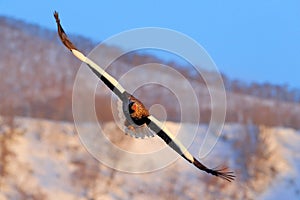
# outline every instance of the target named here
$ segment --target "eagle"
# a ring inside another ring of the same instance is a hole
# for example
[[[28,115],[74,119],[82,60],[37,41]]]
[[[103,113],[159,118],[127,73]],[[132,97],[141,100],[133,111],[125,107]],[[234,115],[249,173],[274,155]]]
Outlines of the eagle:
[[[130,130],[136,127],[146,127],[156,134],[158,136],[169,146],[186,160],[191,163],[196,167],[201,170],[205,171],[207,173],[226,180],[230,182],[234,180],[235,176],[233,172],[228,170],[227,166],[219,169],[215,168],[209,168],[204,165],[191,154],[183,145],[160,121],[150,114],[142,102],[129,93],[122,87],[118,81],[93,61],[80,52],[75,46],[69,39],[61,25],[60,20],[58,13],[55,10],[54,15],[57,25],[58,34],[60,39],[67,49],[71,51],[73,55],[86,64],[99,79],[121,100],[122,104],[122,110],[124,115],[126,119],[126,125]]]

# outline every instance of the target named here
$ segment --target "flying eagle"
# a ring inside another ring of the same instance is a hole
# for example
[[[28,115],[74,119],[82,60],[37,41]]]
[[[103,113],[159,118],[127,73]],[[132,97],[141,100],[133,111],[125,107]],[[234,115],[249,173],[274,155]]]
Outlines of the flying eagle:
[[[61,26],[59,17],[57,12],[55,10],[54,15],[56,21],[58,30],[58,34],[62,42],[78,59],[87,64],[87,65],[104,83],[122,102],[122,109],[127,121],[127,126],[130,129],[134,129],[134,127],[140,127],[145,126],[155,133],[167,143],[168,145],[185,159],[191,163],[199,169],[204,171],[215,176],[222,178],[230,182],[234,180],[235,176],[233,172],[227,170],[227,168],[215,169],[211,169],[205,166],[192,156],[188,151],[172,134],[160,121],[150,114],[141,101],[136,98],[125,90],[119,83],[119,82],[94,62],[79,51],[69,39]]]

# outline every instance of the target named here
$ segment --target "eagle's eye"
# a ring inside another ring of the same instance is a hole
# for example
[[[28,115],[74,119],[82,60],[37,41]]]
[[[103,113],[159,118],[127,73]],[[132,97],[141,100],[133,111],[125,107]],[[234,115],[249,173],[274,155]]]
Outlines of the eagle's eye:
[[[131,107],[132,110],[135,111],[136,111],[137,107],[136,103],[133,103]]]
[[[130,113],[134,113],[136,111],[136,107],[137,107],[135,103],[134,102],[130,102],[129,105],[129,111]]]

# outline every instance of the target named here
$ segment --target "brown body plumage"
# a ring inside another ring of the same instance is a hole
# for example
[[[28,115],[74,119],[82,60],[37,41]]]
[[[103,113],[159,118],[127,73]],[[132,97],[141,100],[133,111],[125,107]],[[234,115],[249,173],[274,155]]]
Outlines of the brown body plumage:
[[[131,118],[133,118],[137,120],[144,118],[149,116],[149,112],[148,111],[141,101],[138,100],[138,99],[131,95],[129,98],[129,99],[131,103],[129,104],[130,108],[130,114]]]

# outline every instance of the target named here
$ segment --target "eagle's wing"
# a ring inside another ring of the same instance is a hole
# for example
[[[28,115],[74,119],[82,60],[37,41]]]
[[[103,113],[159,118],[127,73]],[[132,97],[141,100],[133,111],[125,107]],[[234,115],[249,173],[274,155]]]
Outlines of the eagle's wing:
[[[148,116],[149,122],[148,120],[147,126],[166,142],[168,145],[180,155],[199,169],[204,171],[215,176],[220,177],[230,182],[234,180],[235,176],[233,172],[227,171],[227,168],[216,169],[212,169],[208,168],[201,163],[189,153],[189,151],[184,147],[180,141],[176,139],[162,123],[153,116],[151,114],[150,116]]]
[[[63,43],[78,59],[87,64],[90,69],[108,86],[110,90],[111,90],[122,100],[127,95],[124,95],[126,92],[124,88],[110,75],[104,70],[91,60],[78,50],[77,49],[74,44],[70,41],[60,23],[60,20],[57,12],[55,10],[54,15],[54,16],[56,20],[58,32],[58,34],[60,38]]]
[[[90,69],[122,100],[120,107],[119,104],[118,107],[119,114],[118,115],[121,121],[123,121],[123,124],[120,124],[123,131],[133,137],[139,138],[152,137],[154,136],[153,132],[151,130],[150,131],[146,125],[138,126],[131,123],[126,124],[126,120],[127,121],[122,109],[122,104],[124,104],[124,102],[129,102],[127,101],[128,95],[129,95],[121,85],[110,75],[90,59],[78,50],[75,46],[69,39],[65,32],[60,23],[60,20],[57,12],[54,12],[54,16],[56,20],[58,32],[58,34],[62,42],[78,59],[87,64]],[[121,109],[120,111],[119,108]]]
[[[163,126],[161,122],[151,115],[148,115],[145,120],[143,117],[142,121],[144,121],[150,129],[160,137],[174,150],[184,158],[195,166],[199,169],[216,176],[224,179],[228,181],[232,181],[235,177],[233,173],[234,172],[226,171],[226,168],[222,169],[212,169],[208,168],[202,164],[190,154],[186,148]],[[116,80],[100,67],[95,63],[79,51],[77,49],[68,38],[61,25],[59,17],[57,12],[55,12],[54,15],[57,24],[59,37],[63,43],[78,59],[87,64],[92,71],[117,95],[121,100],[123,104],[128,102],[128,98],[137,101],[141,104],[140,102],[128,93],[125,90]],[[131,121],[130,124],[133,124],[130,119],[126,119]]]

